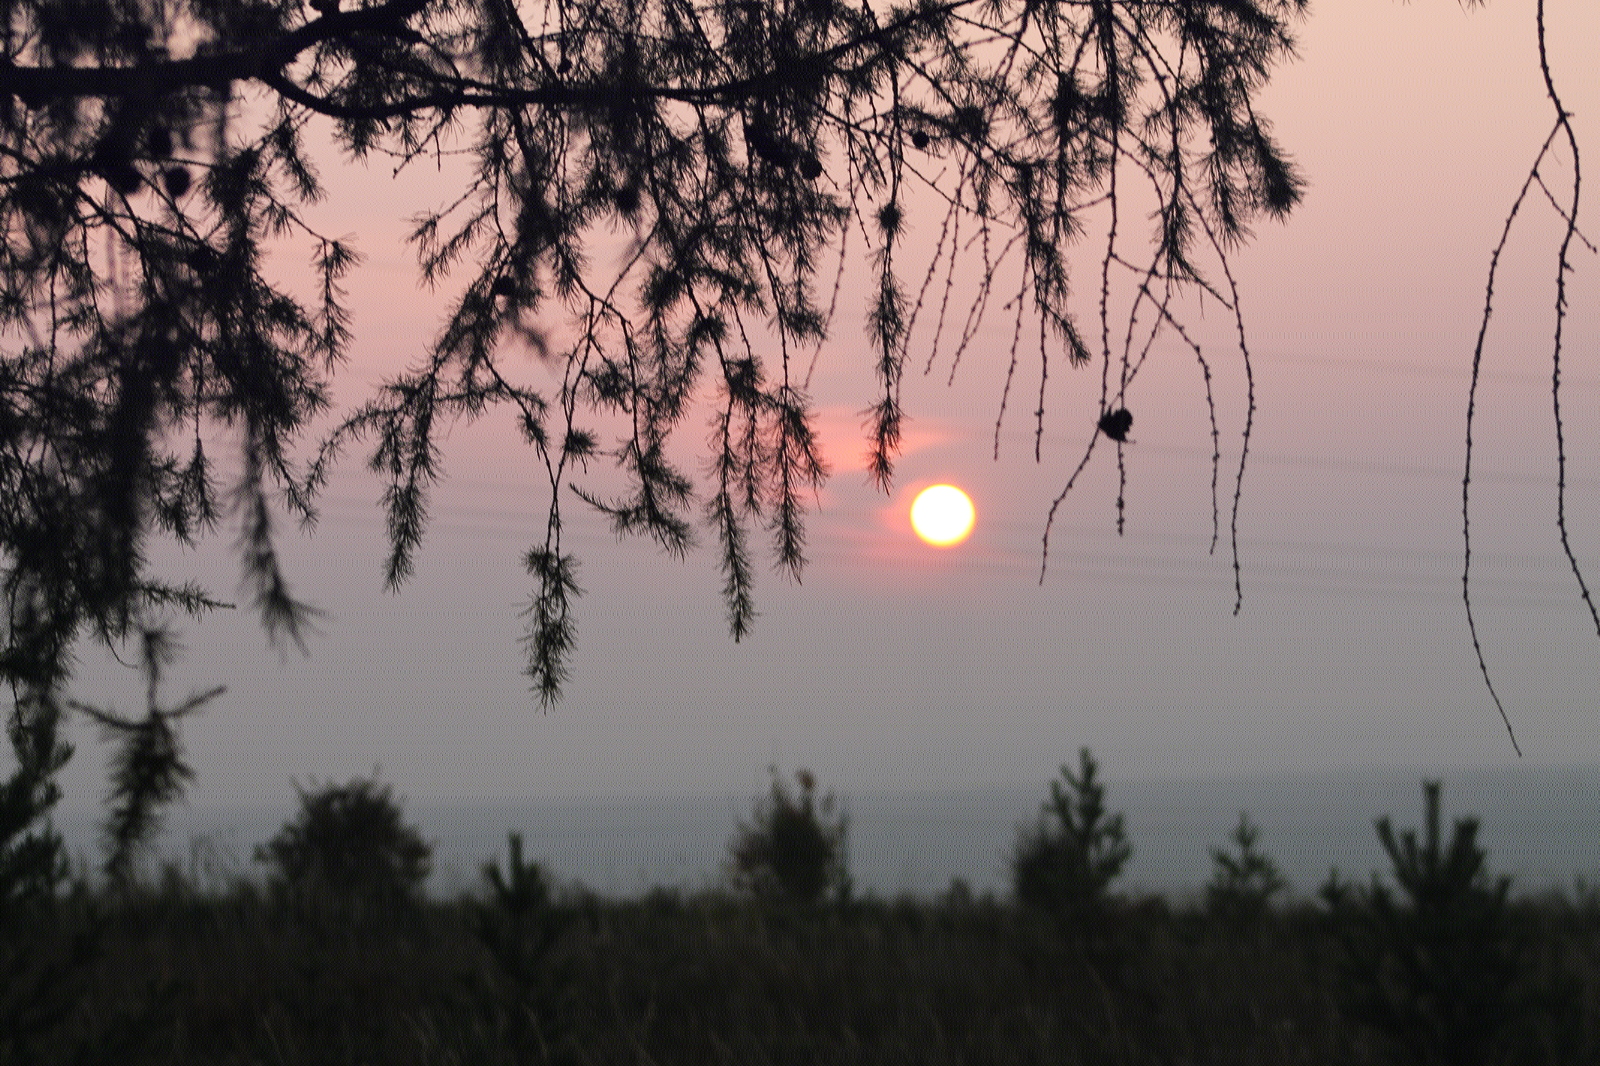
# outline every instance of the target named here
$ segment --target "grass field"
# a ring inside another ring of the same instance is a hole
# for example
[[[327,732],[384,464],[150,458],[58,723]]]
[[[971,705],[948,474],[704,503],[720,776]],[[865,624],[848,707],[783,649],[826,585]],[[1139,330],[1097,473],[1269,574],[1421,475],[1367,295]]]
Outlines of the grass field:
[[[263,1064],[628,1063],[736,1064],[967,1063],[1336,1064],[1427,1061],[1404,1047],[1405,1032],[1357,1020],[1361,983],[1389,980],[1377,973],[1351,975],[1347,932],[1331,908],[1306,904],[1242,920],[1152,899],[1111,902],[1090,927],[1074,926],[991,899],[859,900],[813,908],[786,908],[715,894],[606,900],[569,892],[520,917],[475,900],[378,905],[328,899],[276,899],[245,883],[204,892],[176,876],[113,901],[80,891],[41,912],[6,947],[7,977],[0,995],[0,1063]],[[1518,962],[1503,1025],[1481,1061],[1568,1064],[1600,1061],[1600,900],[1551,896],[1513,902],[1502,928]],[[1411,1025],[1426,1026],[1425,1002]]]
[[[802,770],[793,791],[778,774],[731,846],[727,889],[603,898],[576,885],[560,888],[511,833],[505,857],[485,865],[477,888],[450,901],[423,896],[428,853],[387,787],[363,779],[302,794],[302,814],[255,854],[273,870],[265,882],[207,864],[141,879],[113,861],[102,885],[78,876],[22,896],[23,850],[0,851],[0,1066],[384,1066],[578,1064],[849,1066],[853,1064],[1018,1064],[1548,1066],[1600,1065],[1600,893],[1584,888],[1519,897],[1491,868],[1471,817],[1443,830],[1439,782],[1425,782],[1422,830],[1375,824],[1392,871],[1363,885],[1329,877],[1314,899],[1279,902],[1284,884],[1244,815],[1205,892],[1180,901],[1120,894],[1112,886],[1128,853],[1121,816],[1107,812],[1087,748],[1078,774],[1065,767],[1038,826],[1017,839],[1014,897],[975,896],[958,882],[939,898],[858,897],[843,866],[845,822]]]

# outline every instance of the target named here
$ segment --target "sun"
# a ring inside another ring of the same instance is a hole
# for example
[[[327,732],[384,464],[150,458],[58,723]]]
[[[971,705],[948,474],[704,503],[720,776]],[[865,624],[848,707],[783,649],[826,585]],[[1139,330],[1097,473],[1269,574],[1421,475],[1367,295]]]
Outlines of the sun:
[[[976,516],[974,506],[969,496],[959,488],[945,483],[927,488],[917,495],[910,510],[910,518],[914,530],[924,542],[937,547],[951,547],[964,541],[972,530]]]

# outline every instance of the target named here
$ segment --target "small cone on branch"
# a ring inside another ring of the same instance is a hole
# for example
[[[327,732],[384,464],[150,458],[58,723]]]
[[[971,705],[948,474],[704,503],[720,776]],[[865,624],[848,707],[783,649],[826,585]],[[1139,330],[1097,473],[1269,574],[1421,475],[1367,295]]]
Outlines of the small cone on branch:
[[[1133,420],[1131,413],[1125,407],[1116,410],[1107,412],[1100,417],[1098,424],[1099,429],[1109,437],[1120,443],[1127,442],[1127,434],[1131,427]]]

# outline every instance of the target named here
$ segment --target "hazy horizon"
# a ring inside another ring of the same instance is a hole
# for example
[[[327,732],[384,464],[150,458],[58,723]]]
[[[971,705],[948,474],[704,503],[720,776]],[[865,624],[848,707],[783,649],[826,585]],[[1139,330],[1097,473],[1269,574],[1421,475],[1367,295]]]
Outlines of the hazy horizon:
[[[1257,849],[1277,863],[1293,899],[1311,898],[1335,866],[1346,881],[1393,876],[1372,823],[1388,816],[1397,830],[1421,829],[1423,779],[1442,778],[1442,820],[1448,828],[1460,817],[1476,817],[1490,875],[1511,875],[1516,894],[1600,886],[1600,767],[1518,767],[1439,774],[1425,771],[1357,769],[1309,776],[1255,776],[1205,781],[1105,779],[1107,809],[1123,815],[1133,856],[1115,889],[1133,893],[1156,892],[1176,901],[1200,893],[1213,874],[1212,849],[1235,852],[1232,834],[1243,811],[1258,830]],[[526,854],[561,885],[580,885],[606,895],[636,896],[656,887],[695,891],[722,886],[728,844],[761,792],[689,795],[493,799],[472,796],[416,802],[397,794],[406,818],[435,849],[430,891],[442,896],[482,890],[481,865],[505,859],[507,833],[521,833]],[[1032,826],[1050,789],[1040,783],[908,792],[868,790],[834,794],[848,821],[846,861],[857,892],[886,898],[905,893],[931,899],[959,878],[977,893],[1010,894],[1009,860],[1019,826]],[[225,887],[234,875],[260,880],[267,871],[251,861],[253,850],[299,813],[293,792],[268,805],[178,806],[143,864],[151,876],[169,861],[202,887]],[[101,860],[98,825],[103,813],[78,802],[66,805],[57,821],[73,858],[95,876]]]

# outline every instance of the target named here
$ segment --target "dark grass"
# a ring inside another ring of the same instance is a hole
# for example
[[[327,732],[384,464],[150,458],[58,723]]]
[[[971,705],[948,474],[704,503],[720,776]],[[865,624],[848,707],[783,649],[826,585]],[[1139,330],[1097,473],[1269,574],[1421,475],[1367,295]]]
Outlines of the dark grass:
[[[814,908],[761,905],[715,892],[690,896],[662,890],[637,899],[604,900],[579,891],[564,892],[513,939],[530,964],[519,978],[484,944],[481,901],[375,904],[275,897],[245,882],[203,891],[174,874],[161,885],[112,898],[78,890],[10,934],[0,1008],[14,1030],[0,1036],[0,1063],[249,1064],[371,1066],[471,1063],[840,1064],[1353,1064],[1403,1062],[1381,1035],[1346,1016],[1335,920],[1318,904],[1290,905],[1248,921],[1210,914],[1199,904],[1118,900],[1090,928],[1070,927],[993,899],[860,900]],[[1600,1063],[1600,897],[1571,892],[1516,901],[1509,925],[1524,969],[1519,995],[1529,1004],[1492,1050],[1493,1063]],[[47,1010],[16,1013],[29,987]]]

